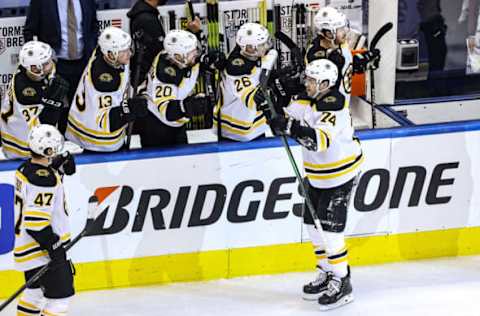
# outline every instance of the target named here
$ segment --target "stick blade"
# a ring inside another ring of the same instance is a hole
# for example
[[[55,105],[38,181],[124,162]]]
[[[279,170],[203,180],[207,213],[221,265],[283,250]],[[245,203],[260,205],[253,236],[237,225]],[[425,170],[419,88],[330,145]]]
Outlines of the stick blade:
[[[376,46],[381,38],[393,28],[393,24],[394,23],[388,22],[382,26],[377,32],[370,43],[370,50],[372,50],[376,48]]]

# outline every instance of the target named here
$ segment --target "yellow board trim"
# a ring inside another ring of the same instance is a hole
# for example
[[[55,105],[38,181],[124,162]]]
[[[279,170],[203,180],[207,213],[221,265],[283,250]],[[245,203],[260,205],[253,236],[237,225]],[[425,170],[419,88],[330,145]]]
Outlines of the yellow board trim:
[[[314,269],[316,261],[313,248],[310,242],[213,251],[118,260],[104,262],[82,263],[76,264],[75,286],[77,290],[87,290],[169,283],[171,282],[208,280],[252,275],[282,273],[296,271],[309,271]],[[353,266],[385,263],[438,257],[480,254],[480,227],[471,227],[434,231],[389,235],[348,238],[349,262]],[[6,298],[24,283],[23,273],[11,271],[0,271],[0,298]]]

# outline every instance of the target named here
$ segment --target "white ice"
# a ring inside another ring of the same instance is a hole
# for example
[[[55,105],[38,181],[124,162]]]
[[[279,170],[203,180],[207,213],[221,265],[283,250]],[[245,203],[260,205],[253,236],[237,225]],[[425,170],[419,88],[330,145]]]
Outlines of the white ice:
[[[286,315],[301,316],[322,314],[326,313],[330,316],[401,316],[480,316],[480,256],[417,261],[352,268],[352,280],[354,288],[355,302],[338,309],[326,312],[319,311],[316,302],[308,302],[301,299],[301,286],[314,276],[313,272],[237,278],[205,282],[178,283],[169,285],[86,292],[79,293],[74,297],[69,315],[82,316],[124,316],[128,315],[197,316],[209,315],[222,316],[240,316],[255,315],[282,316]],[[10,306],[7,312],[1,315],[15,315],[15,306]]]

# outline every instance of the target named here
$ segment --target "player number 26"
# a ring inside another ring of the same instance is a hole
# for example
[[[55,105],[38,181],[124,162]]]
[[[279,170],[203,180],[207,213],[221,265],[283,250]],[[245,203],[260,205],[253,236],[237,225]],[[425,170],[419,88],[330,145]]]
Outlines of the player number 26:
[[[252,84],[249,78],[247,77],[241,77],[240,79],[236,79],[235,82],[236,91],[239,92],[245,88],[251,86]]]

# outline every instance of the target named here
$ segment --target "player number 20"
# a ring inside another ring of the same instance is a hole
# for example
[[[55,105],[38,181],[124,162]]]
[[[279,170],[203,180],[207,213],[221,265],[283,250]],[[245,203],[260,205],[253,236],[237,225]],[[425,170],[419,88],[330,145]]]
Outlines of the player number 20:
[[[155,95],[156,93],[156,98],[158,98],[167,97],[172,95],[172,88],[169,86],[163,86],[159,85],[161,86],[157,86],[155,90],[156,90]]]

